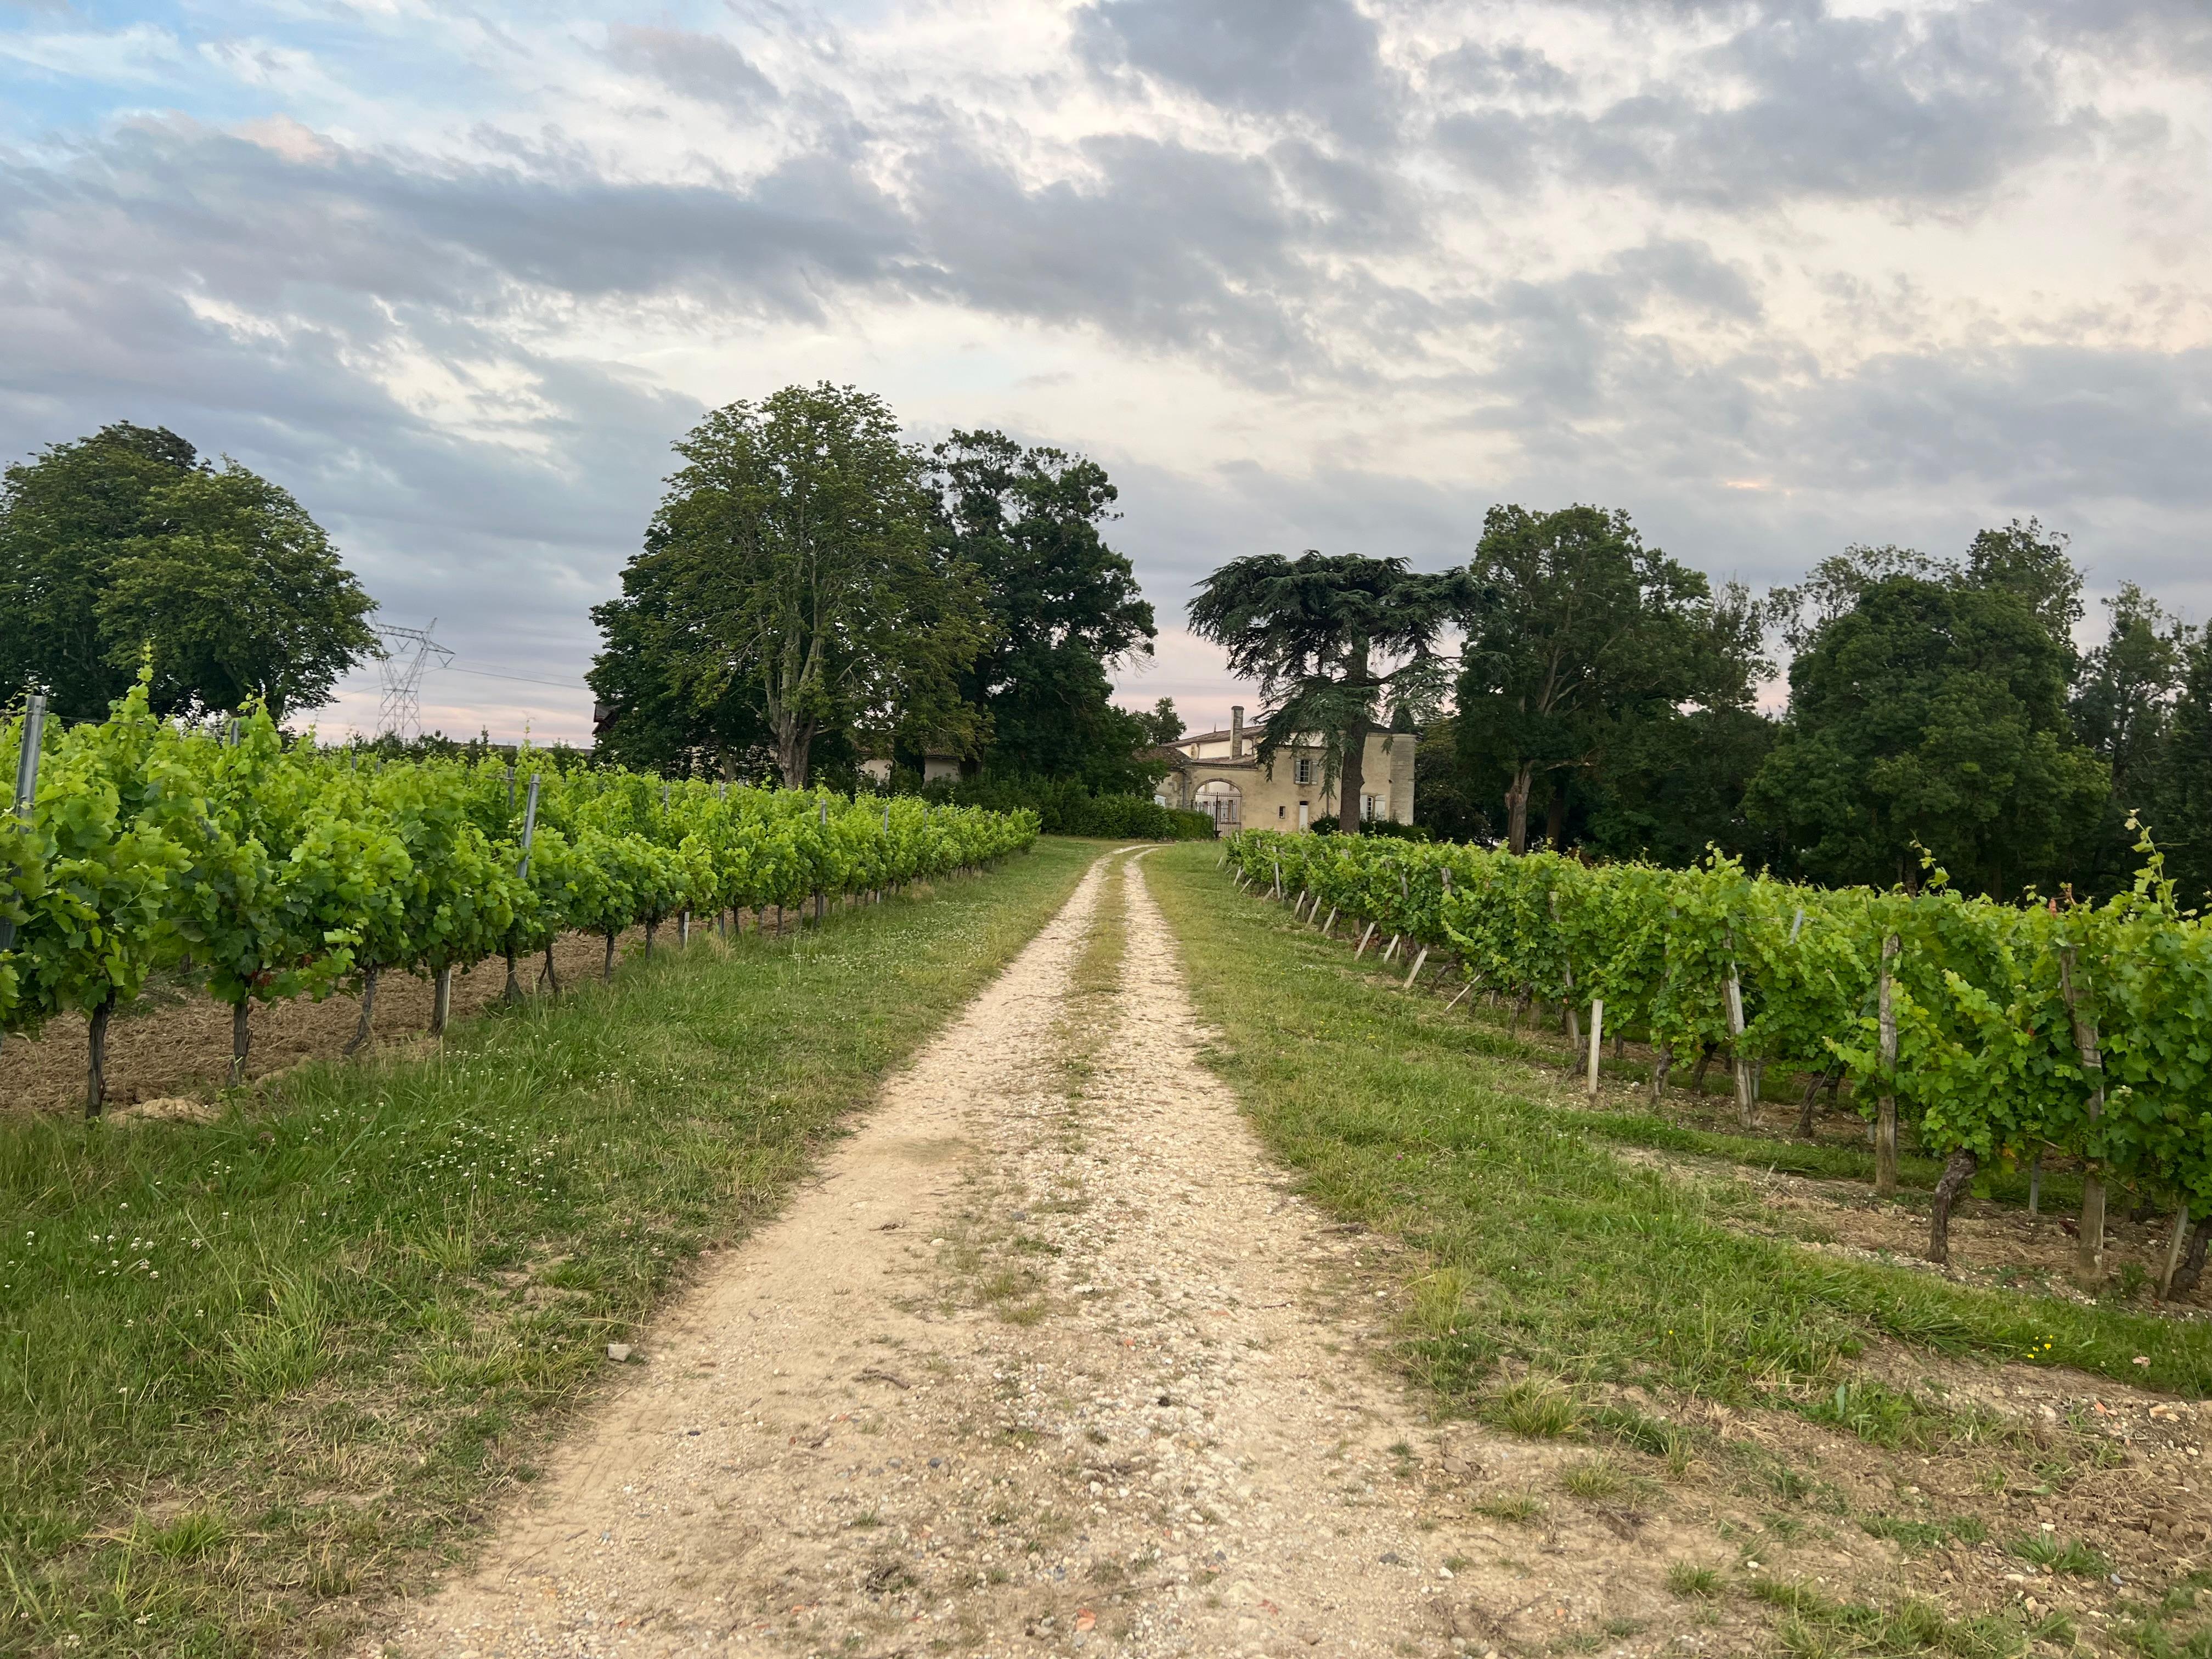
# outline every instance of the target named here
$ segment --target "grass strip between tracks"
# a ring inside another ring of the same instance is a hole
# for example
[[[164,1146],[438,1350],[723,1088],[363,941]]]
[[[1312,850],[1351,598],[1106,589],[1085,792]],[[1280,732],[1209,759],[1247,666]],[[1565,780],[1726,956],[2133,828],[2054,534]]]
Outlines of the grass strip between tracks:
[[[940,882],[932,894],[842,911],[794,939],[712,941],[625,964],[611,988],[592,984],[458,1026],[441,1054],[307,1067],[265,1083],[216,1122],[86,1124],[69,1118],[0,1121],[0,1650],[210,1655],[330,1649],[358,1625],[364,1603],[419,1577],[517,1481],[531,1480],[550,1428],[700,1252],[738,1240],[775,1206],[826,1134],[1023,947],[1108,843],[1048,840],[987,874]]]
[[[1404,995],[1264,897],[1237,893],[1215,867],[1218,849],[1194,844],[1154,853],[1141,866],[1182,943],[1200,1015],[1221,1034],[1210,1053],[1276,1155],[1304,1174],[1309,1193],[1338,1213],[1400,1236],[1424,1254],[1432,1269],[1421,1285],[1414,1347],[1423,1371],[1445,1395],[1472,1398],[1508,1355],[1571,1381],[1630,1381],[1739,1402],[1784,1395],[1802,1403],[1831,1400],[1871,1337],[1887,1335],[1944,1353],[2063,1364],[2197,1398],[2212,1384],[2212,1327],[2040,1296],[1976,1289],[1903,1267],[1838,1259],[1745,1231],[1756,1201],[1729,1187],[1636,1165],[1608,1150],[1592,1115],[1532,1099],[1527,1061],[1498,1055],[1496,1035],[1430,997]]]

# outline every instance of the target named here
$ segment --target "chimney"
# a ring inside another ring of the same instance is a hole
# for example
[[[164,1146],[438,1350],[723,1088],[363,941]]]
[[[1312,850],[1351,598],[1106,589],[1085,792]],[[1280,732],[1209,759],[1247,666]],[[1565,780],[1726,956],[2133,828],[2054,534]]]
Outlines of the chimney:
[[[1242,759],[1243,751],[1243,737],[1244,709],[1242,705],[1232,706],[1231,727],[1231,760]]]

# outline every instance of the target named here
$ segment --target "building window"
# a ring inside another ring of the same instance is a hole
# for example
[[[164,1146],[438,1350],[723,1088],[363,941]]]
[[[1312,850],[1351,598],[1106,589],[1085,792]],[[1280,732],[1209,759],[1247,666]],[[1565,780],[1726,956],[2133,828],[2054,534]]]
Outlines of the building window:
[[[1295,782],[1301,787],[1310,786],[1314,781],[1314,762],[1309,758],[1300,758],[1295,762]]]
[[[1364,796],[1362,801],[1362,815],[1366,820],[1380,819],[1384,814],[1384,798],[1369,793]]]

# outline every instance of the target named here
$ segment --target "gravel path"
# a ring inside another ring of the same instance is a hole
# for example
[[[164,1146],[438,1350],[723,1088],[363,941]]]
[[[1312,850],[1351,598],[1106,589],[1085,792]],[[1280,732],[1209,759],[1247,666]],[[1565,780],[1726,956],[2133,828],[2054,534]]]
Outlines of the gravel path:
[[[424,1656],[760,1654],[1474,1654],[1632,1615],[1664,1624],[1665,1523],[1654,1521],[1628,1546],[1588,1515],[1547,1531],[1484,1521],[1470,1500],[1543,1480],[1560,1452],[1433,1424],[1374,1361],[1394,1315],[1376,1242],[1330,1224],[1288,1189],[1208,1071],[1170,938],[1133,859],[1105,858],[1013,965],[904,1072],[783,1217],[723,1260],[643,1346],[641,1372],[580,1427],[474,1573],[398,1612],[366,1652]]]

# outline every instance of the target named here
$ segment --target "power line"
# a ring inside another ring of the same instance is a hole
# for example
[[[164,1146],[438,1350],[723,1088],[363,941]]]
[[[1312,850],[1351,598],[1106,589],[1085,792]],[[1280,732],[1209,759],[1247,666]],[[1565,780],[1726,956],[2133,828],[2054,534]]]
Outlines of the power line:
[[[581,679],[556,682],[532,677],[480,669],[463,668],[450,663],[444,665],[447,671],[572,690],[587,690]]]

